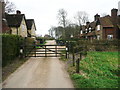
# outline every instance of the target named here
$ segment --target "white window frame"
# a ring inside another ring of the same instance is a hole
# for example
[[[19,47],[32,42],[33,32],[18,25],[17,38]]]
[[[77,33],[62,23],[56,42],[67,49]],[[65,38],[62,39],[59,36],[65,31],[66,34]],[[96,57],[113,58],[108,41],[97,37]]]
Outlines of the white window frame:
[[[83,34],[83,31],[81,29],[81,34]]]
[[[84,33],[87,33],[87,28],[86,30],[85,28],[86,32]]]
[[[97,25],[97,31],[101,30],[101,26],[99,25]]]
[[[107,39],[110,40],[114,39],[113,38],[113,36],[114,35],[111,34],[107,35]]]
[[[97,35],[97,40],[100,40],[100,35]]]
[[[91,26],[89,29],[89,32],[91,32]]]

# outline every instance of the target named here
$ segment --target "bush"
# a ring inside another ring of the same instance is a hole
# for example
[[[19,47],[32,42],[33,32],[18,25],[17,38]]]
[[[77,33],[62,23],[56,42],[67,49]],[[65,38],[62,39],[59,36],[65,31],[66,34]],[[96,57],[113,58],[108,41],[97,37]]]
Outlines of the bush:
[[[15,60],[13,59],[19,55],[19,51],[20,47],[19,47],[23,40],[20,36],[12,35],[3,34],[2,37],[2,66],[4,66],[8,63],[9,63],[13,60]]]
[[[33,43],[34,39],[30,38],[26,38],[26,39],[17,35],[13,35],[3,34],[2,37],[2,65],[3,67],[7,65],[9,63],[10,63],[15,60],[15,58],[19,56],[20,55],[20,51],[21,45],[24,49],[25,44],[27,46],[35,44]]]

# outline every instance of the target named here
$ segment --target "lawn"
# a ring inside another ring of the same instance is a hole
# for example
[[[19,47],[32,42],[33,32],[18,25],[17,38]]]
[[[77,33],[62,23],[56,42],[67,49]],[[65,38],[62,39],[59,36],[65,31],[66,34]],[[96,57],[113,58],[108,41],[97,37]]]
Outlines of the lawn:
[[[78,88],[118,88],[119,84],[118,86],[118,69],[119,71],[118,66],[118,52],[88,52],[88,54],[86,58],[82,60],[81,59],[80,66],[80,72],[79,74],[75,73],[71,75],[71,77],[73,81],[75,87]]]

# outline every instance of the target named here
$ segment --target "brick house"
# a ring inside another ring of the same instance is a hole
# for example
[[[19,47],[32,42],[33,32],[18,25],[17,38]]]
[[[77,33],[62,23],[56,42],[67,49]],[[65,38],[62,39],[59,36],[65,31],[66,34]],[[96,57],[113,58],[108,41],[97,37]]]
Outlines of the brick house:
[[[97,14],[94,16],[94,21],[92,22],[87,22],[86,25],[83,25],[80,31],[81,32],[80,35],[81,38],[85,38],[89,40],[97,39],[99,40],[114,39],[119,39],[120,37],[119,35],[120,31],[120,16],[117,16],[118,9],[112,9],[111,12],[111,16],[108,15],[103,17],[99,17],[101,16]]]

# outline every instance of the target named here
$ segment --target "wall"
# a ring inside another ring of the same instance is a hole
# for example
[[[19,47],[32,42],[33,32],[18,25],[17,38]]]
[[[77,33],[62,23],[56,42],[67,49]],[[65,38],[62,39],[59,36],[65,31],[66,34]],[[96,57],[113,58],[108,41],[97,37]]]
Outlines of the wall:
[[[35,29],[35,25],[33,23],[32,27],[31,32],[32,37],[35,37],[36,36]]]
[[[19,28],[19,35],[21,35],[23,37],[27,37],[27,29],[26,24],[24,18],[23,19]]]

